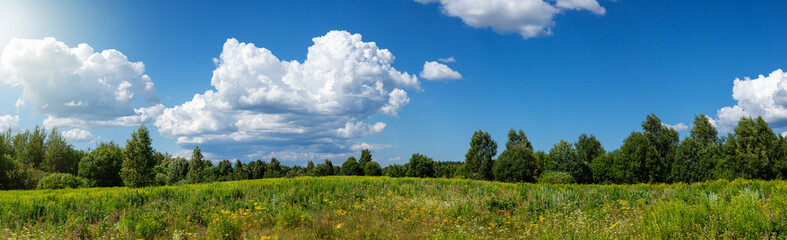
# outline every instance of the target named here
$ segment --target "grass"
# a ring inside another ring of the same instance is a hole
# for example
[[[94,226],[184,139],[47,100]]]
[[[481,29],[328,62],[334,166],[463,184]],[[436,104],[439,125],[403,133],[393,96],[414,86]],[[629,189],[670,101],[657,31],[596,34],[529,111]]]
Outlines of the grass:
[[[288,179],[269,179],[133,189],[125,188],[105,188],[17,191],[0,191],[0,238],[73,239],[79,238],[152,239],[514,239],[752,239],[787,239],[787,181],[774,181],[722,180],[696,184],[624,185],[564,185],[516,184],[450,179],[431,179],[368,177],[301,177]]]

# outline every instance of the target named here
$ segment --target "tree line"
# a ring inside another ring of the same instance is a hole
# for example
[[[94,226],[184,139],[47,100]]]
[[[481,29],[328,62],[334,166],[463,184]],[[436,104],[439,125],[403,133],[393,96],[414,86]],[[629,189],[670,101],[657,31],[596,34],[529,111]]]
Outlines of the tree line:
[[[733,132],[721,137],[706,115],[696,115],[688,137],[681,140],[677,131],[663,124],[654,114],[649,114],[641,124],[642,130],[632,132],[618,149],[606,151],[594,135],[581,134],[575,142],[561,140],[548,151],[535,151],[523,130],[510,130],[503,151],[497,156],[498,146],[489,133],[481,130],[474,132],[464,162],[439,162],[419,153],[414,153],[406,164],[394,164],[384,167],[373,161],[371,152],[367,149],[362,150],[358,159],[352,156],[339,166],[327,159],[318,165],[311,161],[304,166],[284,166],[275,158],[247,162],[222,160],[215,164],[205,159],[199,147],[195,147],[189,159],[158,152],[153,148],[149,132],[144,125],[133,132],[123,148],[112,142],[99,143],[93,150],[77,150],[55,129],[48,131],[40,127],[14,134],[10,130],[0,135],[0,189],[44,189],[92,187],[176,185],[222,181],[302,176],[328,176],[335,175],[360,176],[421,177],[463,178],[507,182],[522,182],[604,184],[695,182],[717,179],[784,179],[787,174],[787,139],[774,132],[762,118],[741,118]]]

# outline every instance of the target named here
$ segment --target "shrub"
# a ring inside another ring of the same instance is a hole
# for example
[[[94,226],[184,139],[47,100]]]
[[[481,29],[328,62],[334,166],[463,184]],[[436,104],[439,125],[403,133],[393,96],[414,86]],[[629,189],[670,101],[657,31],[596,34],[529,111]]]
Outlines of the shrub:
[[[38,183],[38,189],[54,189],[73,188],[77,188],[87,186],[87,181],[82,178],[71,175],[73,174],[61,173],[55,173],[41,179]]]
[[[573,177],[568,172],[556,171],[546,171],[539,177],[538,181],[539,183],[556,184],[568,184],[575,183],[575,181]]]

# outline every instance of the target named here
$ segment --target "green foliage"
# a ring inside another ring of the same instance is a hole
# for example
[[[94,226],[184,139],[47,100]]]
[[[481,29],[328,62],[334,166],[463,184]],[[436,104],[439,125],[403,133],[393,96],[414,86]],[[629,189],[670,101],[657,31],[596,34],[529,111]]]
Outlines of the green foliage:
[[[414,153],[411,157],[408,164],[406,166],[407,169],[406,176],[411,177],[422,177],[420,178],[434,177],[434,161],[430,158],[418,153]]]
[[[216,218],[208,224],[207,235],[212,239],[232,240],[237,239],[241,239],[242,230],[240,226],[230,217],[221,216]]]
[[[635,179],[635,171],[637,168],[637,162],[629,161],[621,150],[616,150],[598,157],[591,162],[590,167],[593,177],[593,182],[607,184],[615,183],[616,184],[633,183]]]
[[[284,228],[295,228],[311,222],[310,218],[300,207],[294,206],[289,206],[284,208],[279,211],[277,221],[278,225]]]
[[[579,183],[590,183],[592,180],[592,173],[590,169],[589,163],[581,159],[579,153],[576,148],[574,148],[572,144],[564,140],[562,140],[555,144],[549,152],[546,170],[552,171],[567,172]]]
[[[148,217],[144,218],[138,219],[134,227],[134,231],[141,237],[145,239],[154,239],[161,232],[165,229],[166,225],[157,219]]]
[[[372,161],[372,156],[369,149],[364,149],[361,151],[361,155],[359,159],[358,160],[359,166],[365,167],[367,163]],[[366,175],[368,175],[367,173]]]
[[[123,159],[122,154],[122,148],[111,142],[109,143],[100,143],[97,148],[82,158],[82,159],[79,163],[78,172],[78,176],[83,178],[90,182],[92,186],[105,187],[122,186],[123,183],[119,173],[121,171]]]
[[[561,171],[545,171],[538,179],[538,183],[553,184],[569,184],[576,183],[575,179],[573,177],[570,173]]]
[[[464,177],[464,174],[461,174],[457,175],[457,172],[462,165],[463,167],[464,162],[447,162],[437,161],[439,162],[435,162],[435,167],[434,165],[435,173],[435,177],[445,178],[449,178],[458,177],[460,176]]]
[[[335,175],[333,169],[333,165],[331,161],[327,159],[326,159],[324,163],[316,165],[315,167],[314,174],[314,176],[328,176]]]
[[[508,140],[506,143],[506,149],[510,149],[514,147],[515,146],[524,146],[525,148],[533,150],[533,148],[531,143],[526,136],[523,130],[514,131],[514,129],[510,129],[508,133]]]
[[[407,167],[404,166],[399,164],[393,164],[388,166],[383,169],[384,175],[388,177],[405,177],[407,173]]]
[[[467,177],[473,179],[477,179],[492,180],[494,177],[492,170],[494,163],[493,157],[497,154],[497,144],[491,137],[489,133],[478,129],[473,135],[471,139],[470,146],[465,156],[465,160]],[[522,139],[523,141],[527,141],[526,139]]]
[[[341,169],[341,175],[350,176],[361,176],[363,173],[363,171],[354,157],[351,156],[342,164]]]
[[[14,175],[16,174],[18,167],[11,157],[8,155],[0,155],[0,190],[5,190],[12,189],[19,184],[14,181]]]
[[[38,189],[54,189],[73,188],[77,188],[84,187],[88,185],[86,180],[82,178],[66,173],[55,173],[41,179],[38,183]]]
[[[629,156],[630,159],[640,163],[640,168],[638,172],[642,177],[638,182],[668,182],[676,150],[678,145],[679,139],[678,133],[673,129],[662,124],[659,118],[651,113],[641,125],[644,131],[642,135],[645,139],[638,138],[634,140],[635,145],[628,145],[629,150],[624,150],[624,153],[637,153]],[[635,151],[629,148],[637,148]]]
[[[761,116],[756,119],[743,117],[738,123],[733,133],[729,134],[722,149],[726,156],[723,166],[731,175],[727,177],[754,179],[772,179],[776,174],[773,168],[774,166],[784,154],[778,138]]]
[[[132,187],[143,187],[151,185],[154,179],[153,169],[156,163],[154,157],[154,151],[152,147],[152,141],[150,137],[148,129],[143,125],[131,134],[131,139],[127,140],[123,155],[124,158],[120,174],[125,186]]]
[[[495,163],[493,169],[495,180],[505,182],[535,182],[536,178],[536,168],[537,160],[533,153],[532,149],[528,148],[526,144],[507,144],[507,149],[502,152],[499,158]]]
[[[46,171],[64,173],[77,174],[79,161],[80,159],[77,152],[56,129],[53,129],[45,141],[45,156],[41,164],[41,168]]]
[[[366,163],[364,169],[364,174],[367,176],[381,176],[382,174],[382,170],[381,166],[377,163],[372,161],[370,161]]]
[[[189,183],[198,183],[203,182],[204,175],[203,173],[207,165],[206,161],[203,159],[204,157],[200,150],[198,146],[193,149],[191,158],[190,158],[188,166],[189,166],[187,175],[187,179]]]
[[[16,157],[19,162],[26,165],[37,169],[43,161],[45,156],[45,148],[46,130],[37,126],[32,132],[26,131],[17,135],[14,140],[14,145],[17,146]]]
[[[267,164],[266,169],[264,175],[265,178],[276,178],[284,176],[282,166],[281,166],[279,161],[275,158],[271,158],[270,162],[271,163]]]

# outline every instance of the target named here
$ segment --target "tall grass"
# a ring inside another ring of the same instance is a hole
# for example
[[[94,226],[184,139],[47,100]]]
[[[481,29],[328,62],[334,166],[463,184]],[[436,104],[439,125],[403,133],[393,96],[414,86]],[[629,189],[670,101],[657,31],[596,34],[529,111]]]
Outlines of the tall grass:
[[[537,238],[542,239],[667,239],[680,238],[703,239],[747,239],[786,238],[787,181],[717,181],[693,184],[651,185],[578,185],[512,184],[466,180],[371,177],[302,177],[290,179],[270,179],[134,189],[124,188],[108,188],[14,191],[0,191],[0,238],[41,238],[52,239],[75,238],[171,239],[483,239]]]

